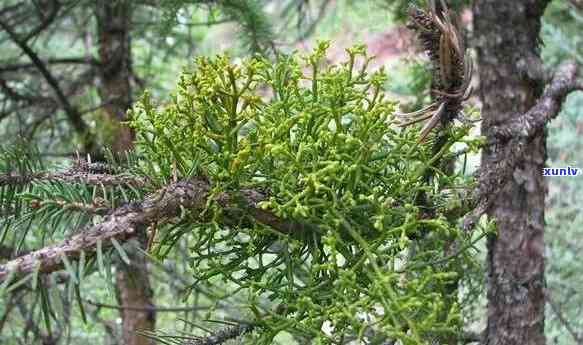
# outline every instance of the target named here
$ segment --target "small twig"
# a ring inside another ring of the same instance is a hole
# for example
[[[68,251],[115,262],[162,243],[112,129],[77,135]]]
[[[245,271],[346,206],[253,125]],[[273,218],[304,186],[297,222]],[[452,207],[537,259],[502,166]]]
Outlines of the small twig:
[[[147,306],[149,307],[137,306],[124,306],[107,304],[95,302],[90,300],[85,300],[89,304],[101,308],[120,310],[142,311],[147,312],[153,312],[151,311],[160,312],[178,312],[208,310],[212,308],[211,306],[207,307],[195,306],[173,307]]]
[[[100,61],[92,58],[74,57],[70,57],[68,58],[53,58],[42,61],[45,65],[60,65],[58,64],[67,65],[87,65],[98,66]],[[37,68],[36,64],[30,63],[23,63],[19,64],[5,65],[0,68],[0,73],[7,72],[15,72],[24,69],[28,69]]]
[[[565,328],[568,332],[571,335],[578,345],[583,345],[583,332],[578,332],[574,329],[572,325],[563,314],[560,308],[552,299],[548,291],[549,290],[545,290],[545,298],[547,302],[550,306],[552,311],[557,317],[559,321]]]
[[[518,137],[531,138],[551,120],[555,118],[560,112],[562,103],[568,94],[575,91],[583,91],[583,82],[576,79],[578,75],[578,68],[576,62],[567,62],[560,66],[550,83],[546,87],[542,96],[533,107],[524,114],[510,117],[511,120],[493,128],[490,132],[491,136],[500,140],[506,139],[507,140]]]
[[[31,201],[31,207],[37,209],[47,205],[55,206],[64,209],[81,211],[87,214],[96,215],[106,215],[110,210],[105,204],[104,200],[97,199],[90,203],[74,202],[70,202],[63,200],[51,200],[45,199],[43,200],[35,200]]]
[[[222,344],[229,340],[234,339],[252,331],[256,326],[249,324],[244,325],[239,325],[228,327],[222,330],[216,332],[208,336],[204,337],[198,337],[194,339],[190,339],[182,343],[182,345],[215,345]]]
[[[72,126],[85,141],[88,151],[92,151],[95,146],[90,133],[88,125],[83,120],[79,112],[69,101],[60,86],[58,81],[48,69],[44,63],[27,43],[27,38],[21,39],[17,35],[8,24],[0,20],[0,26],[8,35],[13,42],[26,54],[42,75],[53,90],[68,119]]]
[[[90,162],[81,158],[77,154],[77,158],[74,162],[74,170],[80,172],[84,172],[96,174],[115,174],[120,172],[119,168],[110,164],[105,163],[101,162]]]
[[[489,134],[490,142],[496,142],[494,149],[498,147],[495,159],[489,164],[491,168],[480,170],[477,188],[468,196],[468,200],[474,205],[474,209],[463,218],[464,229],[468,230],[474,226],[476,222],[489,208],[498,193],[506,184],[515,168],[523,157],[523,153],[527,148],[532,137],[541,130],[547,123],[558,115],[565,97],[571,92],[579,89],[579,83],[577,79],[577,65],[571,61],[562,65],[546,88],[543,94],[534,106],[523,115],[512,117],[511,121],[503,125],[494,127]]]
[[[135,176],[120,174],[116,175],[82,172],[71,170],[62,172],[39,172],[26,175],[9,173],[5,174],[0,174],[0,186],[9,185],[24,185],[36,180],[53,181],[58,181],[66,183],[75,183],[89,185],[102,185],[106,186],[123,185],[138,187],[142,187],[147,185],[146,180],[143,178]]]

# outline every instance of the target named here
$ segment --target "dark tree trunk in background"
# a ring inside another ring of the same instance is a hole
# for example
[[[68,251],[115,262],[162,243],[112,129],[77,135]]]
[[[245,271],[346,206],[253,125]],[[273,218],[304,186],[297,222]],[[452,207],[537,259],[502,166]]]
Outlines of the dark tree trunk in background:
[[[545,344],[544,327],[544,201],[546,188],[542,173],[546,158],[545,133],[541,130],[530,143],[523,158],[514,171],[511,179],[495,200],[488,212],[489,216],[496,219],[498,235],[488,240],[488,321],[484,343],[494,345]],[[538,51],[541,17],[549,0],[475,0],[474,7],[475,44],[477,49],[480,83],[480,97],[483,104],[482,115],[483,119],[482,134],[488,136],[492,127],[528,110],[542,92],[541,62]],[[501,152],[504,143],[484,150],[482,158],[482,168],[488,169]]]
[[[136,333],[136,331],[154,331],[156,316],[153,306],[153,291],[150,284],[147,262],[143,254],[135,247],[127,247],[126,253],[130,261],[129,265],[123,262],[117,264],[116,281],[116,295],[118,304],[121,306],[120,313],[122,321],[122,340],[124,345],[154,345],[153,341]],[[138,229],[141,233],[137,243],[141,248],[145,248],[145,229]],[[133,308],[140,308],[140,310],[132,309]]]
[[[131,68],[131,49],[130,34],[131,0],[99,0],[96,4],[97,32],[99,47],[98,51],[101,64],[100,73],[100,84],[98,90],[102,103],[106,105],[103,108],[113,127],[112,140],[111,145],[114,152],[120,152],[131,148],[133,141],[132,131],[119,123],[126,120],[126,113],[132,103],[131,80],[132,73]]]
[[[97,28],[100,63],[100,83],[98,91],[111,127],[113,131],[110,144],[113,152],[119,153],[131,149],[133,145],[133,133],[127,126],[120,123],[126,120],[126,114],[132,103],[131,79],[132,75],[131,64],[132,60],[131,51],[130,27],[131,19],[131,0],[98,0],[96,4]],[[127,248],[127,253],[130,260],[130,264],[121,263],[117,265],[116,282],[116,290],[117,302],[122,308],[120,312],[122,320],[122,336],[124,345],[151,345],[152,341],[136,333],[136,331],[153,331],[155,327],[155,311],[147,309],[153,307],[153,291],[150,284],[148,267],[146,259],[142,253],[136,248]],[[145,247],[145,229],[143,229],[139,243],[143,250]]]

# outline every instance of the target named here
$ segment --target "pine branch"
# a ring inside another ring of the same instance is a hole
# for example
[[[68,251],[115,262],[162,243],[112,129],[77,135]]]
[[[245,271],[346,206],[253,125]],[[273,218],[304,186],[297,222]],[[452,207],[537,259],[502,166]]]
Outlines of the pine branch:
[[[431,94],[433,103],[429,107],[413,113],[401,114],[403,122],[399,125],[403,127],[429,119],[421,131],[419,141],[424,141],[432,129],[439,126],[443,129],[447,128],[455,118],[459,117],[463,103],[471,92],[472,62],[465,49],[465,43],[462,38],[459,27],[447,8],[438,5],[434,0],[430,0],[427,12],[414,6],[410,7],[409,15],[411,23],[409,27],[415,31],[431,62],[432,70],[432,77]],[[441,130],[438,134],[433,150],[435,154],[445,144],[446,138]]]
[[[54,206],[58,208],[63,209],[79,211],[83,212],[87,214],[96,215],[105,215],[109,212],[109,208],[105,204],[105,200],[97,198],[99,199],[94,199],[91,203],[77,202],[70,202],[65,200],[55,199],[31,200],[31,207],[38,209],[42,208],[46,206]]]
[[[188,340],[182,343],[182,345],[215,345],[222,344],[229,340],[234,339],[241,336],[245,333],[251,332],[255,327],[252,325],[235,325],[237,326],[232,326],[219,331],[209,336],[200,338],[193,340]]]
[[[191,209],[201,207],[207,203],[208,193],[212,189],[210,183],[204,178],[196,177],[189,180],[172,184],[147,197],[144,201],[122,206],[113,211],[103,222],[87,227],[65,241],[51,245],[15,259],[0,266],[0,282],[11,276],[11,271],[21,275],[32,273],[39,264],[39,273],[49,273],[61,269],[63,265],[62,258],[75,259],[83,252],[90,255],[95,253],[98,241],[102,243],[103,248],[110,247],[112,239],[122,243],[134,237],[139,227],[146,227],[155,222],[159,223],[165,220],[176,216],[181,208]],[[319,231],[316,227],[301,222],[283,219],[266,210],[257,207],[257,203],[265,198],[263,193],[251,190],[242,190],[236,199],[224,193],[214,198],[225,209],[226,213],[225,225],[236,224],[246,217],[250,217],[259,223],[272,227],[276,231],[287,235],[300,236],[307,231]],[[85,179],[84,182],[93,181]]]
[[[146,185],[146,180],[139,177],[128,175],[115,175],[83,172],[72,169],[61,172],[40,172],[28,174],[16,174],[12,173],[0,174],[0,186],[11,185],[24,185],[36,180],[51,181],[57,181],[67,183],[76,183],[88,185],[102,185],[106,186],[125,185],[137,187],[142,187]]]
[[[201,179],[194,179],[187,182],[181,182],[170,185],[149,196],[142,202],[121,207],[117,209],[101,223],[88,227],[79,233],[64,241],[30,253],[8,262],[0,267],[0,281],[5,280],[13,272],[21,275],[33,272],[38,265],[39,272],[46,273],[55,271],[63,267],[62,257],[77,258],[83,250],[87,255],[95,253],[98,241],[102,243],[104,248],[110,246],[112,238],[122,243],[135,236],[138,228],[146,226],[155,221],[176,216],[181,207],[189,208],[202,206],[206,201],[209,184]]]
[[[250,51],[257,53],[265,53],[270,49],[275,51],[272,28],[269,18],[264,11],[261,2],[254,0],[240,0],[236,1],[230,0],[221,0],[216,2],[227,17],[236,21],[241,27],[240,33],[242,42],[249,47]]]

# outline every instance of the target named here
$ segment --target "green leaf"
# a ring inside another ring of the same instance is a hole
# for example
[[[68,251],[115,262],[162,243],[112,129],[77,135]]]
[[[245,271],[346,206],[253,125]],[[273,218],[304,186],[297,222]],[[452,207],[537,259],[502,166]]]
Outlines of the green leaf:
[[[82,319],[83,323],[86,324],[87,324],[87,319],[80,291],[80,285],[75,285],[74,290],[75,288],[75,295],[77,303],[78,304]]]
[[[49,288],[49,294],[51,298],[52,304],[51,303],[53,313],[58,321],[64,320],[67,316],[67,312],[65,309],[65,305],[63,304],[63,300],[61,296],[59,288]],[[51,286],[57,286],[58,284],[55,277],[58,276],[55,274],[49,274]]]
[[[48,334],[52,339],[52,331],[50,318],[51,316],[52,310],[49,297],[47,293],[48,288],[42,287],[38,290],[40,291],[41,305],[44,323]]]
[[[79,284],[79,281],[76,274],[76,270],[74,268],[72,264],[69,260],[66,254],[62,253],[60,253],[60,258],[64,265],[66,270],[70,276],[70,280],[75,284]]]
[[[78,274],[79,282],[81,283],[83,280],[86,267],[86,256],[84,251],[81,251],[80,254],[78,266]]]
[[[112,274],[112,270],[113,264],[112,265],[111,255],[106,255],[104,261],[106,265],[105,267],[105,271],[106,277],[105,276],[107,291],[108,289],[108,293],[110,296],[114,296],[115,287],[114,286]]]
[[[112,243],[122,260],[128,265],[132,264],[127,254],[123,248],[116,239],[112,237],[111,240]]]
[[[0,286],[0,295],[4,295],[6,292],[8,287],[12,281],[17,275],[17,273],[15,270],[11,269],[8,273],[4,279],[4,280]]]
[[[32,276],[31,274],[27,274],[27,275],[21,278],[20,280],[13,284],[8,287],[4,292],[7,293],[13,291],[27,283],[31,278]]]
[[[105,278],[105,269],[103,257],[103,252],[102,243],[101,239],[97,239],[96,248],[98,267],[99,271],[103,278],[104,276]]]

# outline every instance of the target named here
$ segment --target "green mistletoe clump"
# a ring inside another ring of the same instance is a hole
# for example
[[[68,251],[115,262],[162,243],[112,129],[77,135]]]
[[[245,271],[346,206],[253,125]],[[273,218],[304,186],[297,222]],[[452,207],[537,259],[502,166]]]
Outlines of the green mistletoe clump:
[[[350,339],[375,342],[385,339],[401,340],[405,344],[423,344],[434,338],[455,336],[461,328],[460,306],[451,297],[461,273],[471,260],[465,251],[448,252],[445,247],[466,248],[468,240],[448,213],[460,205],[452,193],[444,193],[468,184],[462,176],[442,174],[436,163],[449,155],[453,144],[464,140],[468,127],[447,128],[449,140],[441,151],[433,155],[430,144],[417,144],[417,130],[397,128],[394,114],[397,104],[382,91],[388,77],[383,70],[369,74],[367,66],[371,59],[362,45],[347,49],[347,60],[340,64],[327,64],[325,56],[328,43],[321,43],[309,56],[281,55],[273,62],[260,57],[249,58],[235,64],[226,56],[196,58],[193,68],[183,71],[172,101],[156,108],[147,93],[133,110],[133,124],[138,136],[138,150],[147,159],[151,179],[168,180],[196,175],[205,176],[212,185],[212,196],[203,212],[184,211],[180,220],[159,230],[156,252],[162,257],[181,236],[186,234],[197,285],[228,287],[221,301],[232,300],[240,317],[256,325],[252,343],[270,343],[281,331],[318,343],[338,343]],[[247,215],[246,206],[225,208],[220,201],[226,195],[234,201],[249,190],[261,196],[257,201],[257,208],[290,225],[292,231],[283,234]],[[419,193],[423,193],[429,204],[418,205]],[[424,177],[429,170],[434,177],[429,181]]]

